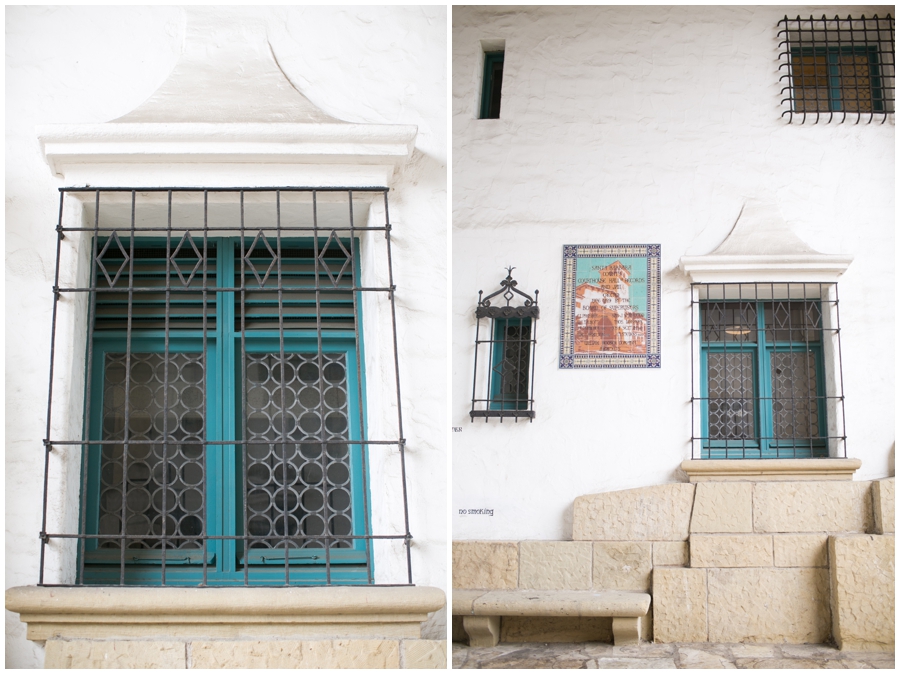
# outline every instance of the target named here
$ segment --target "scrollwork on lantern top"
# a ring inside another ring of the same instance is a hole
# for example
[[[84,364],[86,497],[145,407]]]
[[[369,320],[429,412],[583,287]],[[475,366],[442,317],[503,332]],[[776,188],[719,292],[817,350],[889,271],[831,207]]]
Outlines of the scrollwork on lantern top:
[[[511,271],[516,268],[511,266],[507,268],[508,276],[500,282],[500,288],[486,297],[482,297],[483,291],[479,290],[479,300],[476,312],[476,318],[488,317],[493,318],[516,318],[523,317],[539,318],[538,291],[534,291],[534,297],[527,294],[517,288],[517,282],[512,278]],[[506,306],[493,306],[491,300],[498,296],[506,300]],[[524,299],[520,306],[515,306],[511,304],[517,295]]]

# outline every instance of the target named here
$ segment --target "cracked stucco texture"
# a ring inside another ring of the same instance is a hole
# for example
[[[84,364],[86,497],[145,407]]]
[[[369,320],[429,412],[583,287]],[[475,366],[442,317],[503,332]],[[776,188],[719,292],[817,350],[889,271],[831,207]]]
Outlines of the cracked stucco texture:
[[[691,533],[748,533],[753,531],[752,502],[752,482],[703,482],[697,484],[690,527]]]
[[[128,669],[140,668],[161,669],[186,669],[186,644],[182,641],[161,641],[115,640],[105,641],[49,639],[46,643],[44,669],[91,669],[95,668]]]
[[[592,548],[589,542],[563,542],[523,541],[520,545],[520,568],[519,587],[523,589],[546,590],[589,590],[592,586]]]
[[[660,567],[653,570],[652,579],[653,636],[655,641],[663,643],[680,642],[701,642],[707,640],[707,571],[703,569],[673,568]]]
[[[872,502],[869,492],[871,482],[829,481],[809,482],[781,482],[755,483],[753,493],[753,523],[755,532],[760,533],[846,532],[866,533],[872,526]]]
[[[735,535],[709,535],[695,534],[690,537],[690,563],[692,567],[772,567],[773,561],[772,536],[751,534]]]
[[[694,493],[694,485],[685,483],[668,484],[582,496],[575,499],[573,521],[573,539],[578,540],[658,541],[683,541],[688,539],[691,510]]]
[[[895,642],[894,551],[894,535],[842,535],[829,538],[829,552],[832,561],[831,572],[831,582],[833,590],[834,632],[835,640],[843,650],[893,650]]]
[[[452,546],[452,560],[453,588],[466,589],[516,589],[518,582],[518,542],[455,541]]]
[[[823,643],[831,637],[831,620],[829,602],[829,582],[827,570],[814,568],[743,568],[739,569],[708,569],[708,602],[709,642]]]
[[[225,668],[305,668],[388,668],[395,669],[400,668],[399,642],[394,640],[339,639],[307,641],[284,640],[262,641],[257,640],[235,641],[194,641],[191,645],[191,669],[208,668],[214,669]]]
[[[891,533],[895,533],[895,481],[893,477],[887,479],[877,480],[872,483],[872,487],[874,514],[875,523],[874,530],[877,534]]]

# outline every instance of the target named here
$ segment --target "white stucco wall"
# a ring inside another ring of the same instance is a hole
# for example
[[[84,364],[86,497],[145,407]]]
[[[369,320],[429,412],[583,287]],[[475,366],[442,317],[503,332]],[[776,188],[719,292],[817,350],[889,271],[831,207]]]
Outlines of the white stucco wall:
[[[344,121],[373,124],[410,124],[419,127],[410,161],[392,177],[390,199],[404,429],[408,444],[406,464],[414,583],[446,588],[446,431],[433,420],[446,418],[446,344],[433,336],[446,334],[446,107],[446,9],[442,7],[280,8],[221,8],[220,13],[262,25],[279,66],[295,86],[328,115]],[[131,112],[164,82],[178,60],[185,32],[185,14],[181,8],[67,7],[19,7],[6,9],[6,308],[6,587],[37,583],[45,426],[58,192],[62,180],[53,176],[43,158],[34,129],[38,124],[103,123]],[[390,348],[389,321],[375,335],[366,335],[368,396],[371,425],[387,424],[394,388],[392,359],[376,359],[376,348]],[[80,390],[84,377],[68,353],[84,353],[76,307],[57,335],[57,376]],[[6,613],[6,667],[38,667],[43,661],[42,649],[27,641],[17,615]],[[72,522],[72,493],[51,500],[51,519]],[[398,580],[405,571],[405,556],[378,566],[379,581]],[[241,167],[220,168],[215,183],[240,185]],[[395,457],[372,467],[392,480],[399,477]],[[445,618],[438,614],[428,628],[431,638],[443,633]],[[58,561],[61,578],[68,559]]]
[[[820,7],[652,7],[454,8],[452,48],[453,210],[453,325],[452,425],[453,486],[452,521],[454,539],[555,539],[571,537],[572,501],[578,495],[677,481],[679,462],[691,456],[690,281],[678,268],[679,257],[711,252],[727,237],[746,199],[776,205],[795,234],[817,251],[856,257],[839,283],[848,456],[863,460],[856,480],[894,475],[894,118],[883,124],[788,124],[781,118],[777,23],[784,15],[885,15],[893,7]],[[662,245],[662,369],[559,370],[558,361],[563,244],[657,243]],[[534,378],[536,420],[532,423],[470,422],[477,291],[493,292],[509,264],[521,290],[541,290]],[[484,44],[506,40],[500,120],[478,120]],[[493,508],[493,516],[457,514],[469,508]]]

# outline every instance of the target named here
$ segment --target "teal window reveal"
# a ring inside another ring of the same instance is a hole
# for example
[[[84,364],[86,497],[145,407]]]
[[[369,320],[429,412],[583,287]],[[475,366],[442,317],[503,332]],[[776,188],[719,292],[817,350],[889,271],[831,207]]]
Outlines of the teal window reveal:
[[[526,410],[529,406],[529,371],[531,360],[531,337],[532,321],[528,316],[517,318],[499,318],[494,320],[494,329],[489,408],[493,410]]]
[[[702,439],[702,458],[803,458],[828,456],[824,359],[824,329],[821,303],[819,299],[798,300],[746,301],[722,299],[700,302],[700,386]]]
[[[504,51],[484,52],[484,65],[480,119],[496,119],[500,117],[501,95],[503,77]]]
[[[268,239],[262,232],[243,238],[193,237],[130,240],[117,234],[97,241],[97,255],[96,292],[88,378],[87,439],[82,527],[87,537],[82,547],[83,582],[101,584],[227,585],[232,584],[371,584],[373,572],[362,438],[365,434],[360,304],[354,298],[352,277],[358,278],[358,240],[334,237]],[[314,292],[319,285],[332,292]]]
[[[793,77],[794,111],[799,112],[885,112],[885,97],[877,49],[874,45],[844,45],[846,46],[797,47],[791,48],[791,61]]]

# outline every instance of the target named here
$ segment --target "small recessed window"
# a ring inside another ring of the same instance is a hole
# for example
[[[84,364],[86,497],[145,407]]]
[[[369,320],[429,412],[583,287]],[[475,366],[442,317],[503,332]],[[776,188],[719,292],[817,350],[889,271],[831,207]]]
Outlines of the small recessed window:
[[[782,113],[792,122],[829,122],[886,120],[894,111],[894,19],[889,13],[886,17],[835,18],[785,18],[779,23],[782,93],[782,103],[789,108]]]
[[[500,115],[501,93],[503,75],[504,51],[493,51],[484,53],[484,71],[480,119],[498,119]]]

